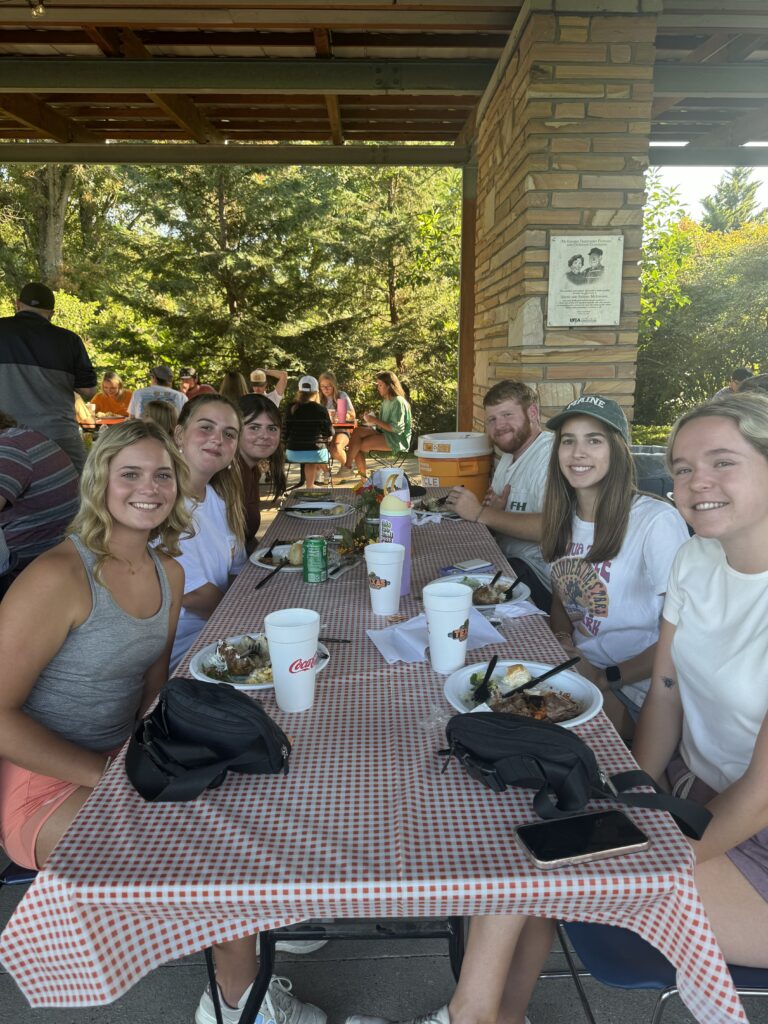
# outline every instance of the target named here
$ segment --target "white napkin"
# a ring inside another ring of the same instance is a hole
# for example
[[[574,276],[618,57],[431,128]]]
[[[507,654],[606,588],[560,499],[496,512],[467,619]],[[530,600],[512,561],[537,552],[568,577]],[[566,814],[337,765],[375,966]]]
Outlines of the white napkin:
[[[546,613],[541,610],[529,600],[513,602],[512,601],[497,605],[493,612],[493,616],[501,618],[513,618],[531,615],[545,615]]]
[[[426,617],[423,613],[405,622],[379,630],[367,630],[367,634],[387,662],[391,664],[399,660],[410,663],[425,661],[428,641]],[[466,649],[474,649],[493,643],[504,643],[504,638],[479,611],[471,607],[469,617],[469,632]]]

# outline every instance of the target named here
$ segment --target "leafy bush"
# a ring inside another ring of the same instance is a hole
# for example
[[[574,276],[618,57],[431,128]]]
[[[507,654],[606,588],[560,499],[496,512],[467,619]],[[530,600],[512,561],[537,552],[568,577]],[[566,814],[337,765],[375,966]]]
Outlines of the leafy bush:
[[[671,425],[645,425],[633,424],[631,428],[632,441],[634,444],[649,445],[666,445],[671,429]]]

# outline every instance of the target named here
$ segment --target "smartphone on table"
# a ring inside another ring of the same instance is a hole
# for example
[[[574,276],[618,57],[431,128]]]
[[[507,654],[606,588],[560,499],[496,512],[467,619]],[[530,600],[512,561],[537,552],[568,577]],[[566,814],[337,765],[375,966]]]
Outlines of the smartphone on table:
[[[544,869],[555,868],[566,865],[583,863],[647,849],[650,845],[650,840],[622,810],[607,810],[587,813],[522,825],[514,829],[516,840],[530,860],[538,867]]]

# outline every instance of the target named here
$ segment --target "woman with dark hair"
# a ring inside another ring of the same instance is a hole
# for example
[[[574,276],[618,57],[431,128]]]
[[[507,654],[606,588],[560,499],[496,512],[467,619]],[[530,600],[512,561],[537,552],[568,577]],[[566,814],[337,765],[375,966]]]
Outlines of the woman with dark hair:
[[[241,411],[225,398],[215,393],[207,393],[191,399],[182,408],[174,436],[189,473],[188,509],[192,516],[194,535],[182,537],[180,561],[185,573],[184,597],[171,659],[171,672],[176,667],[222,599],[232,579],[244,566],[245,523],[243,487],[237,454],[242,425]]]
[[[20,574],[0,604],[0,659],[4,667],[0,701],[0,842],[8,856],[23,866],[40,868],[120,748],[167,679],[169,658],[182,598],[183,573],[174,558],[179,552],[179,536],[190,527],[185,501],[186,468],[169,438],[155,423],[134,420],[108,429],[92,448],[82,473],[80,509],[64,541],[42,554]]]
[[[546,423],[555,433],[549,467],[542,526],[542,549],[545,560],[551,563],[552,603],[550,626],[564,647],[582,656],[577,669],[604,691],[606,714],[627,733],[632,724],[624,720],[627,707],[636,714],[648,690],[667,578],[676,552],[689,536],[680,514],[665,501],[638,493],[626,418],[616,402],[596,394],[577,399]]]
[[[375,380],[378,392],[382,400],[378,417],[368,410],[363,416],[366,426],[357,427],[351,439],[347,454],[347,462],[339,477],[353,478],[355,474],[354,465],[362,478],[367,476],[365,453],[369,451],[382,451],[397,454],[409,449],[411,440],[412,420],[411,410],[401,383],[393,372],[385,371],[376,374]]]
[[[243,479],[246,527],[246,549],[248,553],[254,550],[261,519],[261,497],[260,493],[261,463],[268,462],[273,499],[284,493],[286,488],[284,456],[281,440],[282,425],[280,411],[266,395],[256,394],[245,394],[238,400],[244,423],[238,449],[238,458]]]

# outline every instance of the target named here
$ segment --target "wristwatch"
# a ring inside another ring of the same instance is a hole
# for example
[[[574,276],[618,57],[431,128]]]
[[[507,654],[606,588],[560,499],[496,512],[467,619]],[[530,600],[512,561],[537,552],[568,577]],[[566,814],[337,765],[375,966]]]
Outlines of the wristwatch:
[[[607,681],[612,684],[620,684],[622,680],[620,668],[616,665],[611,665],[606,667],[605,674]]]

